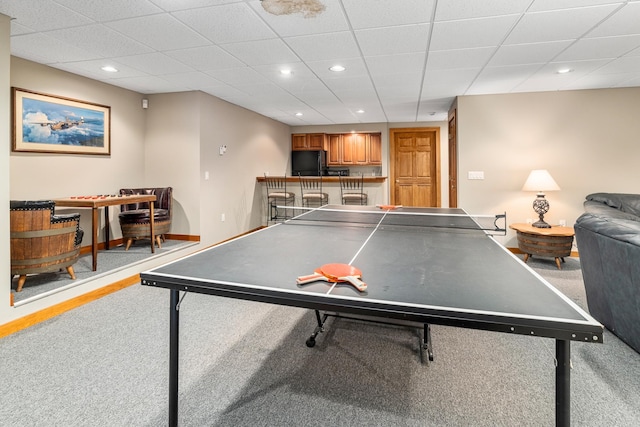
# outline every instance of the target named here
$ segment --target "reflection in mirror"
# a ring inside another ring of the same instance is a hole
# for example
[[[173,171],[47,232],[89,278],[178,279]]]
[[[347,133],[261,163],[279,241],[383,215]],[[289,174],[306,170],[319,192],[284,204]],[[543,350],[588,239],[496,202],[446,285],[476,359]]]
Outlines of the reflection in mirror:
[[[80,257],[73,265],[76,279],[72,279],[64,269],[54,273],[45,273],[28,275],[21,291],[17,293],[18,277],[12,277],[11,290],[15,306],[22,305],[82,284],[94,279],[105,276],[136,264],[142,263],[152,258],[160,257],[196,244],[196,242],[176,240],[167,240],[162,243],[162,248],[156,248],[154,255],[150,252],[148,239],[137,241],[127,252],[123,245],[99,251],[98,256],[97,270],[92,272],[92,254],[88,253]]]

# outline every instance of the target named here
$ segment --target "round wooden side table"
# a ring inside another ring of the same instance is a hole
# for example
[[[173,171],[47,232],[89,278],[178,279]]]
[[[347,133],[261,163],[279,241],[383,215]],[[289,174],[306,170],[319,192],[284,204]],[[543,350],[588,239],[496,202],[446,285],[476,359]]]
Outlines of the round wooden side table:
[[[538,228],[526,223],[515,223],[508,226],[512,229],[516,230],[517,234],[518,247],[524,254],[524,262],[526,263],[530,257],[534,255],[544,257],[554,257],[558,269],[561,269],[561,261],[564,262],[564,257],[570,256],[574,237],[574,230],[572,227],[556,226],[549,228]]]

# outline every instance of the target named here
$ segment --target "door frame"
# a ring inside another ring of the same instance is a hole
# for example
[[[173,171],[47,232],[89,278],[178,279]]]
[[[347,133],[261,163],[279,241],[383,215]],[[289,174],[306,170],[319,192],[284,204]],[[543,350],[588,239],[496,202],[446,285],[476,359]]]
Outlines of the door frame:
[[[396,197],[395,186],[396,181],[395,168],[395,137],[396,133],[409,132],[435,132],[435,171],[432,171],[435,177],[434,184],[436,187],[436,207],[441,207],[441,175],[440,136],[440,127],[421,127],[417,128],[389,128],[389,158],[390,162],[389,167],[389,179],[390,183],[389,188],[390,204],[396,204],[395,197]]]

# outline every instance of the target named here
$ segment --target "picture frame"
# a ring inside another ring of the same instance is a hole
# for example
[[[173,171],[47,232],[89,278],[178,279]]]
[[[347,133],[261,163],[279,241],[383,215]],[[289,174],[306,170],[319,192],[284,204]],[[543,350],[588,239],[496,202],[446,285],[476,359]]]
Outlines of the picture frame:
[[[12,94],[13,152],[28,152],[74,154],[111,155],[110,130],[110,107],[94,103],[12,87]]]

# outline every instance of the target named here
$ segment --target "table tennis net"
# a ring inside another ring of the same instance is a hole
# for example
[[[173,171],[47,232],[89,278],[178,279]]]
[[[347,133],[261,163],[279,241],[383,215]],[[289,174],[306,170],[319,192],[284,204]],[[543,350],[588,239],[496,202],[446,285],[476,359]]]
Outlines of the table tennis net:
[[[424,213],[425,209],[415,210],[405,208],[388,211],[379,210],[375,211],[365,209],[346,210],[326,208],[314,209],[305,211],[289,220],[287,224],[293,225],[300,224],[311,225],[371,227],[417,228],[459,230],[478,230],[493,234],[506,235],[506,214],[488,215],[477,215],[454,213],[447,209],[433,208]]]

